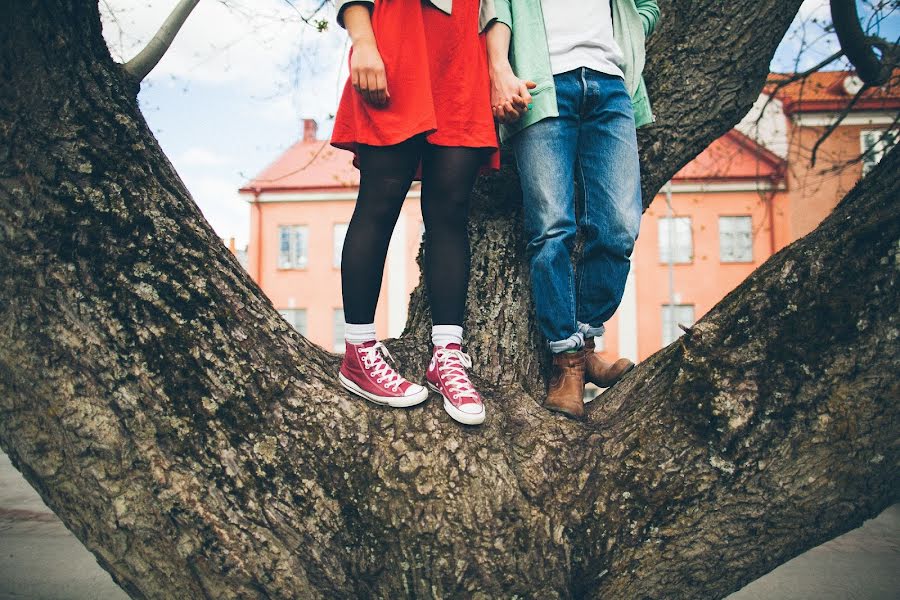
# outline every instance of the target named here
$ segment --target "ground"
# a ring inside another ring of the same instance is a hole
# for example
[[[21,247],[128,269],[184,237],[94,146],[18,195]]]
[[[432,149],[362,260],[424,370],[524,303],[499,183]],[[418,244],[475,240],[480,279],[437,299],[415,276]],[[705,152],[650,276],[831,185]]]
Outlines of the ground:
[[[0,600],[26,599],[109,600],[124,600],[128,597],[97,564],[93,557],[48,509],[34,491],[14,468],[5,454],[0,453]],[[732,600],[893,600],[900,596],[900,504],[896,504],[861,527],[811,550],[781,566],[726,599]]]

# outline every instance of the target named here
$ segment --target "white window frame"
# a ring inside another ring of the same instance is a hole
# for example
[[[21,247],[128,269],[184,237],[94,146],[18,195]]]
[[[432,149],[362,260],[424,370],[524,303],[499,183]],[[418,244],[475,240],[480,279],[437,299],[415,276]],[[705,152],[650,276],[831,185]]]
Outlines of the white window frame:
[[[722,215],[718,217],[719,237],[719,249],[720,263],[753,263],[753,223],[751,215]],[[736,227],[738,223],[746,224],[746,226]]]
[[[888,129],[878,129],[876,130],[860,130],[860,137],[862,174],[865,175],[878,164],[887,152],[897,143],[900,136],[900,132]],[[869,140],[871,144],[867,143]]]
[[[673,264],[689,264],[693,262],[694,256],[692,224],[692,218],[688,216],[676,216],[672,217],[658,217],[658,250],[661,263],[666,264],[670,262],[669,257],[670,250],[674,251]],[[674,244],[671,243],[670,234],[674,233]]]
[[[662,347],[667,346],[681,336],[685,332],[678,326],[679,324],[689,327],[693,326],[696,316],[694,304],[663,304],[661,313],[662,321]],[[675,307],[675,314],[672,316],[672,307]],[[690,311],[688,318],[686,312]],[[684,311],[680,314],[679,315],[679,311]]]
[[[335,308],[333,311],[333,352],[343,353],[345,350],[345,320],[343,308]]]
[[[334,223],[333,226],[332,236],[333,246],[333,266],[336,268],[340,268],[342,263],[342,251],[349,223]]]
[[[307,269],[308,261],[309,237],[309,229],[307,225],[278,225],[278,269]],[[287,245],[285,245],[284,235],[287,234]]]
[[[308,337],[308,318],[307,309],[303,308],[288,308],[286,309],[279,309],[279,312],[287,322],[293,326],[299,333],[305,337]]]

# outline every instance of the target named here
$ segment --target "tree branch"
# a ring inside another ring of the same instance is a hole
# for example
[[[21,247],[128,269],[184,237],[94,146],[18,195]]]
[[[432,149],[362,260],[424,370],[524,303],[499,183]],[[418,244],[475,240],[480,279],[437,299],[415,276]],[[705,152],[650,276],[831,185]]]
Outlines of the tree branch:
[[[328,0],[321,0],[316,8],[311,13],[309,16],[304,16],[302,13],[291,0],[285,0],[285,3],[293,9],[298,15],[302,21],[317,28],[320,32],[327,28],[327,20],[314,20],[317,14],[328,4]]]
[[[783,78],[774,79],[770,79],[765,83],[774,85],[770,95],[774,95],[778,91],[789,84],[805,78],[819,71],[834,61],[843,56],[844,50],[838,50],[812,67],[802,72],[791,75]]]
[[[181,0],[165,21],[156,34],[142,51],[135,57],[125,64],[125,70],[135,81],[140,82],[151,72],[165,54],[180,29],[189,15],[200,0]]]
[[[881,40],[866,35],[861,26],[854,0],[831,0],[830,4],[833,24],[840,44],[847,57],[856,68],[858,76],[869,86],[879,86],[884,84],[892,73],[894,49],[891,45],[887,45]],[[881,61],[872,49],[876,46],[881,46],[883,56]]]
[[[835,120],[827,128],[823,134],[816,142],[813,147],[810,160],[811,166],[815,166],[816,159],[818,150],[821,145],[836,129],[847,116],[864,93],[872,86],[864,84],[847,104]]]

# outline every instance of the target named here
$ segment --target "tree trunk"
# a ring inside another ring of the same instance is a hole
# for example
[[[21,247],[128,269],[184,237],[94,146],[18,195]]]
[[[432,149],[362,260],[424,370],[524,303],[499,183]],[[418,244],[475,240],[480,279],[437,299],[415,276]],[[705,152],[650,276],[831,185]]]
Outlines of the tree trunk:
[[[481,429],[460,428],[432,401],[412,410],[384,410],[348,396],[334,383],[337,358],[304,340],[283,321],[205,222],[139,114],[133,90],[104,47],[95,3],[73,0],[17,1],[0,6],[0,137],[0,445],[50,506],[128,593],[137,598],[533,597],[700,598],[723,596],[800,552],[859,524],[898,498],[898,276],[900,265],[897,151],[891,153],[818,230],[773,257],[681,339],[647,361],[594,405],[585,423],[570,422],[539,407],[539,362],[521,259],[516,194],[508,173],[483,182],[473,227],[478,237],[469,325],[490,415]],[[654,81],[699,66],[692,47],[746,48],[747,73],[729,67],[730,56],[704,55],[704,74],[717,62],[733,107],[674,107],[655,82],[657,114],[694,119],[643,138],[647,194],[736,120],[755,94],[744,81],[760,74],[798,1],[733,4],[730,26],[714,32],[716,2],[679,3],[679,20],[696,14],[688,3],[711,9],[691,42],[672,25],[650,47],[671,58],[652,63]],[[411,311],[410,338],[397,342],[411,376],[424,364],[426,314],[418,297]]]

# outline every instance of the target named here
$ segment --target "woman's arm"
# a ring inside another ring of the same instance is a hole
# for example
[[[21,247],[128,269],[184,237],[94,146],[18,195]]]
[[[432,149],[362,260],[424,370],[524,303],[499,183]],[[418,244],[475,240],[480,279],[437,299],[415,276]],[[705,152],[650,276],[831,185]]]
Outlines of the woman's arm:
[[[375,106],[384,106],[390,98],[383,61],[378,50],[371,21],[370,7],[362,3],[342,7],[340,14],[342,22],[349,34],[353,48],[350,64],[350,73],[352,85],[363,97],[366,101]]]
[[[500,123],[510,123],[516,121],[528,110],[528,106],[532,99],[528,90],[537,86],[534,82],[521,80],[514,73],[508,59],[511,36],[509,25],[501,21],[495,21],[488,30],[486,39],[491,83],[491,102],[494,116]]]

